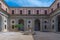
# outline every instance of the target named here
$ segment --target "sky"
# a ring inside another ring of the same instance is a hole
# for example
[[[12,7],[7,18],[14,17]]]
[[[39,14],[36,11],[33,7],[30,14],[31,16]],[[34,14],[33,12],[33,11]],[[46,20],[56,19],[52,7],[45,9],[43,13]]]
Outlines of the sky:
[[[56,0],[4,0],[7,4],[8,6],[13,7],[48,7]]]

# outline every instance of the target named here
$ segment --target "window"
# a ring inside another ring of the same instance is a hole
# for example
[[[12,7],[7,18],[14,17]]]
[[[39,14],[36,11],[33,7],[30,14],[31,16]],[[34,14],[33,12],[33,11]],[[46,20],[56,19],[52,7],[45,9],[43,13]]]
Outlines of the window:
[[[47,26],[45,24],[45,29],[47,29]]]
[[[53,8],[52,7],[51,12],[53,12]]]
[[[12,10],[12,14],[14,14],[14,10]]]
[[[22,10],[20,10],[20,14],[22,14]]]
[[[51,21],[54,22],[54,20]]]
[[[6,30],[6,26],[5,24],[5,28]]]
[[[14,23],[14,21],[11,22]]]
[[[0,2],[0,8],[2,6]]]
[[[37,10],[37,14],[39,14],[39,10]]]
[[[59,8],[59,2],[57,5],[57,8]]]
[[[45,10],[45,16],[47,14],[47,10]]]
[[[43,21],[46,23],[47,23],[47,21]]]
[[[12,29],[14,29],[14,25],[12,25]]]
[[[7,13],[7,9],[6,7],[6,11]]]
[[[30,27],[30,25],[27,26]]]
[[[28,10],[28,14],[31,14],[31,10]]]
[[[54,25],[52,25],[52,29],[54,29]]]
[[[5,21],[6,23],[6,20]]]
[[[28,21],[28,23],[31,23],[31,21]]]
[[[28,25],[28,28],[30,28],[30,25]]]

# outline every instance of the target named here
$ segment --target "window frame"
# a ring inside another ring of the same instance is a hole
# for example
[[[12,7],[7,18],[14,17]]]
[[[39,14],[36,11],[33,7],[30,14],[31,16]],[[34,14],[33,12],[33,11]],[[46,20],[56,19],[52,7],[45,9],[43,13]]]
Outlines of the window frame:
[[[1,2],[0,4],[0,8],[2,6]]]
[[[36,13],[39,14],[39,10],[36,10]]]
[[[5,24],[5,30],[7,28]]]
[[[58,3],[57,6],[58,9],[60,7],[60,3]]]
[[[12,14],[14,14],[14,10],[12,10]]]
[[[45,14],[46,16],[47,14],[47,10],[44,10]]]
[[[28,10],[28,14],[30,15],[31,14],[31,10]]]
[[[21,9],[20,12],[21,16],[23,12]]]
[[[16,28],[14,27],[16,26],[12,25],[12,29]]]
[[[47,29],[47,25],[45,25],[44,28]]]

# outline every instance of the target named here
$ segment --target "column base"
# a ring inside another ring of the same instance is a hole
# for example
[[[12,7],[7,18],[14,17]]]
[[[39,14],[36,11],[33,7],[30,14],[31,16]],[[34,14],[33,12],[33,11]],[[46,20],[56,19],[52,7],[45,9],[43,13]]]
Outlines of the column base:
[[[5,29],[3,30],[1,31],[3,32],[7,32],[9,30]]]

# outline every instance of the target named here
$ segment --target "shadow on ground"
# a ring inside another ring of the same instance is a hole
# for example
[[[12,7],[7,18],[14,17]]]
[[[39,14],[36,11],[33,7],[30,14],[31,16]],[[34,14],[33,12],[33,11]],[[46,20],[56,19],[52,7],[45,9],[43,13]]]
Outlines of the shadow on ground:
[[[35,32],[35,35],[33,35],[33,39],[36,40],[60,40],[60,34],[59,33],[47,32]]]

